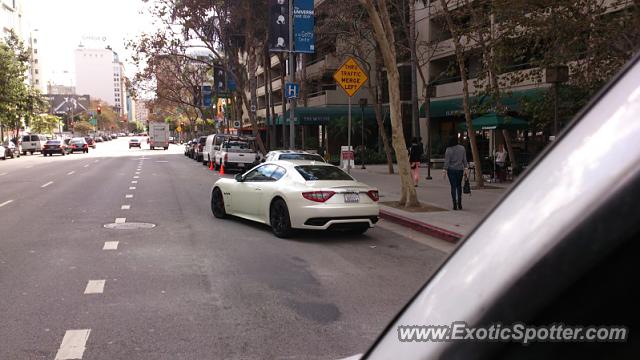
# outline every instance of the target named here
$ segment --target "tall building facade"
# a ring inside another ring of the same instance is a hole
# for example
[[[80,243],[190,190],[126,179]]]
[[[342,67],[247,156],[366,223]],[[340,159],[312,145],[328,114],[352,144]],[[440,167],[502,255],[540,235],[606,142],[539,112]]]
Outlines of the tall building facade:
[[[23,15],[22,0],[0,0],[0,22],[1,34],[3,38],[7,34],[11,31],[14,31],[17,35],[22,35],[23,27]]]
[[[113,107],[119,115],[124,116],[127,110],[126,101],[126,84],[124,72],[124,65],[120,61],[117,53],[109,47],[102,49],[90,49],[80,45],[75,52],[76,93],[88,94],[94,99],[98,99],[108,105]]]

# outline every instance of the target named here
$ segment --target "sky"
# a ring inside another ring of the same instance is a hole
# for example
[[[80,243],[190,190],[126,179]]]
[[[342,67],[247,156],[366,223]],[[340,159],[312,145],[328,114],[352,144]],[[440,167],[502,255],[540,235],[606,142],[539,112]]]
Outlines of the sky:
[[[125,70],[128,76],[132,76],[136,70],[134,66],[128,62],[130,55],[125,49],[126,40],[134,38],[143,31],[149,32],[153,30],[151,18],[145,13],[139,13],[147,6],[140,0],[23,0],[23,16],[26,21],[22,25],[37,31],[40,60],[44,73],[43,82],[51,81],[57,84],[68,85],[75,82],[74,51],[81,42],[86,47],[103,48],[109,45],[119,54],[121,61],[125,63]],[[106,37],[106,41],[98,40],[90,40],[93,38],[102,39]]]

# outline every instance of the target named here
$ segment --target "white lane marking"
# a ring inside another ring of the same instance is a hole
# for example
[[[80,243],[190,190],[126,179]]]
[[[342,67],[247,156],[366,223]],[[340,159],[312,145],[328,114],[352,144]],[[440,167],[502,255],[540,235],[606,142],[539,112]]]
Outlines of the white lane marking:
[[[1,176],[7,175],[6,171],[5,173],[0,173],[0,177]]]
[[[89,164],[85,164],[87,165],[84,165],[84,169],[85,168],[89,167]]]
[[[125,198],[133,198],[133,194],[127,194],[126,193]]]
[[[76,172],[74,171],[70,171],[70,172],[66,174],[68,175],[72,175]]]
[[[103,250],[117,250],[119,242],[120,241],[108,241],[104,243]]]
[[[94,164],[95,163],[99,162],[99,160],[94,160]]]
[[[135,174],[138,175],[140,174],[140,171],[136,171]]]
[[[23,168],[28,169],[33,168],[33,165],[28,165],[30,166],[26,166]]]
[[[129,190],[134,190],[137,188],[135,187],[129,187]]]
[[[49,181],[51,182],[48,182],[42,185],[41,188],[44,188],[54,183],[52,182],[54,181]]]
[[[133,184],[137,184],[138,182],[139,181],[134,181],[136,180],[130,182]]]
[[[134,179],[138,179],[141,177],[137,176],[133,176]]]
[[[83,329],[79,330],[68,330],[66,331],[59,349],[56,355],[55,360],[59,360],[82,359],[86,347],[86,343],[90,334],[91,329]]]
[[[131,205],[122,205],[121,208],[121,210],[129,210],[131,207]]]
[[[13,200],[9,200],[7,201],[6,201],[2,203],[0,203],[0,208],[13,202]]]
[[[115,221],[116,225],[117,224],[125,223],[126,222],[126,218],[116,218]]]
[[[101,294],[104,292],[104,288],[106,280],[89,280],[85,289],[84,294]]]
[[[156,163],[168,163],[168,161],[156,161]]]

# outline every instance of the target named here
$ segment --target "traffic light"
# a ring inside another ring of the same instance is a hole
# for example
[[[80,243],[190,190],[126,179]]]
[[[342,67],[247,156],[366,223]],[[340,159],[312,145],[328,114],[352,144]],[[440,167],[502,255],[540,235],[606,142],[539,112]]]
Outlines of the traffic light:
[[[97,109],[97,114],[101,114],[101,106],[98,106]]]
[[[227,90],[227,84],[226,73],[224,67],[220,65],[214,65],[214,79],[215,87],[216,91],[221,92],[226,92]]]

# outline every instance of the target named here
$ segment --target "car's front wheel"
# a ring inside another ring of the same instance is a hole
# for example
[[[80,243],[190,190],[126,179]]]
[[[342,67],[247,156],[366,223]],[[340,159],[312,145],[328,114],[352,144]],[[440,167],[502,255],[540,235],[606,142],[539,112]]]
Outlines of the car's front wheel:
[[[226,212],[224,202],[223,194],[219,188],[215,188],[212,193],[211,200],[211,208],[213,215],[217,218],[222,219],[226,217]]]
[[[270,222],[274,235],[280,238],[288,238],[293,234],[293,230],[291,226],[290,218],[288,208],[283,199],[277,199],[272,202],[270,209]]]

